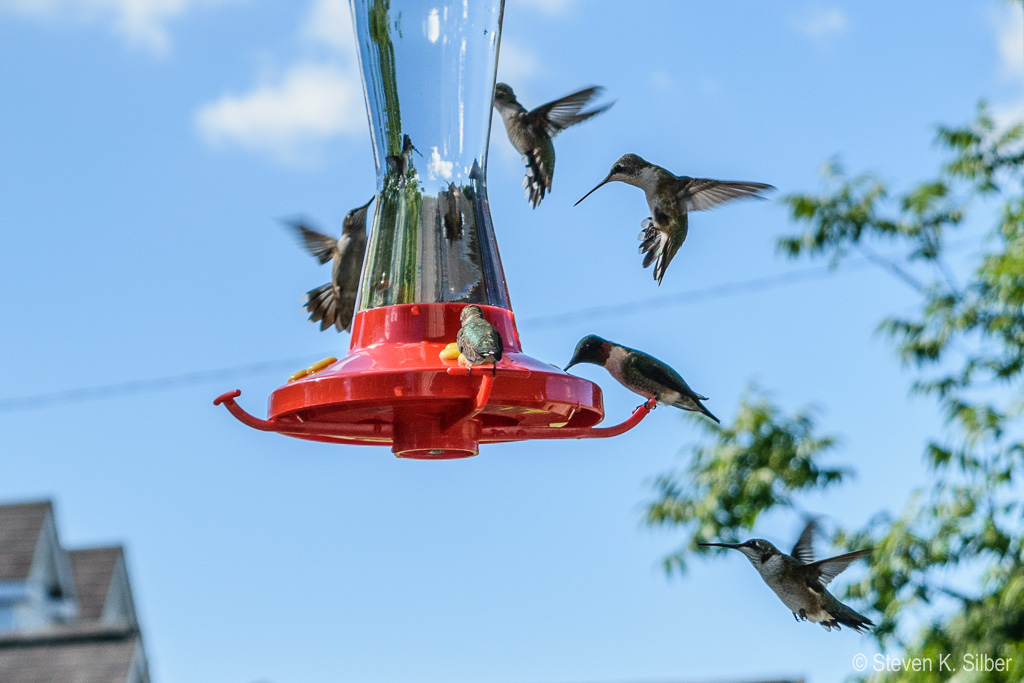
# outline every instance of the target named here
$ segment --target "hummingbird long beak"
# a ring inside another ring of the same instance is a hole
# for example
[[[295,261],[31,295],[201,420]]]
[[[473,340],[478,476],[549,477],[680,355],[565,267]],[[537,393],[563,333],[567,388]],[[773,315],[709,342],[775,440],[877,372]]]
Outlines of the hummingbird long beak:
[[[574,356],[570,361],[565,367],[563,371],[567,372],[570,368],[579,363],[581,361],[578,361],[575,355]]]
[[[579,200],[573,205],[576,206],[589,196],[591,194],[602,186],[610,181],[610,177],[611,176],[607,177],[596,186],[588,192]]]
[[[697,543],[701,546],[724,547],[734,549],[738,549],[740,546],[740,544],[720,543]]]
[[[361,220],[366,217],[369,206],[377,196],[373,196],[367,203],[352,210],[348,216]]]
[[[412,151],[417,152],[415,153],[422,157],[424,157],[423,156],[419,150],[417,148],[413,147],[412,147]]]

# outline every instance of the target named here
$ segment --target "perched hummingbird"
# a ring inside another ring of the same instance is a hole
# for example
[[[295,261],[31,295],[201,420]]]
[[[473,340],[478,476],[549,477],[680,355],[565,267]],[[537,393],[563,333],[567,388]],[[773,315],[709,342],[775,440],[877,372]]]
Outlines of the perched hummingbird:
[[[305,248],[323,264],[333,260],[332,277],[330,282],[308,292],[305,307],[310,313],[309,320],[313,322],[321,321],[321,332],[333,324],[340,331],[350,329],[353,316],[358,285],[366,243],[366,217],[368,208],[374,197],[369,202],[348,212],[344,219],[341,238],[337,240],[297,222],[290,224]]]
[[[609,109],[613,103],[588,111],[580,112],[590,100],[603,91],[601,87],[590,87],[528,111],[518,102],[513,91],[507,84],[497,83],[494,92],[494,106],[501,115],[510,141],[515,149],[522,154],[527,170],[523,185],[526,190],[526,195],[533,207],[537,207],[551,187],[555,163],[555,154],[552,138],[567,127],[580,123]]]
[[[503,353],[503,342],[500,335],[492,325],[484,319],[480,306],[470,304],[461,311],[460,317],[461,327],[457,334],[457,344],[459,352],[463,355],[470,366],[488,363],[493,363],[495,375],[497,362],[501,360]]]
[[[721,423],[701,402],[709,399],[693,391],[676,371],[666,364],[646,353],[611,342],[595,335],[588,335],[578,342],[571,360],[565,370],[579,363],[591,363],[603,366],[623,386],[642,396],[689,411],[702,413],[716,422]]]
[[[655,262],[653,275],[660,285],[669,264],[686,238],[688,229],[688,212],[708,209],[730,200],[745,197],[763,198],[760,192],[775,189],[770,185],[756,182],[724,181],[675,175],[663,168],[648,162],[636,154],[625,154],[615,162],[606,178],[576,202],[576,206],[597,189],[609,182],[620,181],[644,190],[652,216],[641,222],[642,230],[638,237],[642,242],[639,252],[646,253],[643,263],[644,269]]]
[[[405,182],[409,164],[410,153],[414,151],[422,157],[422,154],[414,147],[408,134],[403,135],[403,147],[400,155],[390,155],[386,157],[386,163],[398,176],[401,183]]]
[[[813,538],[818,525],[811,520],[804,529],[790,555],[781,552],[771,543],[762,539],[749,540],[743,543],[702,543],[698,545],[731,548],[741,551],[758,571],[766,583],[792,612],[797,621],[808,620],[819,624],[828,631],[834,628],[841,631],[840,624],[848,626],[858,632],[864,632],[874,626],[873,622],[842,603],[826,590],[826,586],[851,563],[870,554],[872,549],[861,550],[818,561],[813,561]]]

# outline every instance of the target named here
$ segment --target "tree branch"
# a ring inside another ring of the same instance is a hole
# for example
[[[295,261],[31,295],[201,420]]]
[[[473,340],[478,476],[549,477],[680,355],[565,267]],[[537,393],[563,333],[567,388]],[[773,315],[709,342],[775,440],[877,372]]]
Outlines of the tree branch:
[[[899,279],[919,293],[924,295],[925,291],[925,287],[923,283],[908,272],[892,261],[880,255],[861,243],[857,243],[857,247],[866,258],[873,263],[892,273]]]

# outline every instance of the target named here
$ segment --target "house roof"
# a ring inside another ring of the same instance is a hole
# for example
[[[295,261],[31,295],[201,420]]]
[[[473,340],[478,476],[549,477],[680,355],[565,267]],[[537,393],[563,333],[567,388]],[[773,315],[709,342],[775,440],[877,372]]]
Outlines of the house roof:
[[[3,550],[0,554],[0,581],[19,581],[27,578],[34,558],[45,519],[52,514],[52,504],[48,501],[4,505],[0,506],[0,546]]]
[[[123,556],[122,546],[111,546],[69,551],[78,601],[80,619],[100,619],[106,603],[116,568]]]
[[[43,588],[50,589],[40,624],[32,621],[26,629],[0,633],[0,683],[126,683],[130,681],[148,681],[147,666],[140,633],[135,620],[123,549],[119,546],[98,547],[66,552],[59,544],[51,502],[40,502],[0,505],[0,581],[22,581],[30,579],[44,581]],[[77,613],[59,611],[71,600],[78,606]],[[71,623],[61,623],[67,617],[75,617]],[[56,609],[55,614],[46,613],[45,609]]]
[[[7,683],[53,683],[61,681],[73,681],[77,683],[126,683],[139,640],[138,629],[88,626],[77,626],[55,629],[33,634],[14,634],[0,637],[0,681]]]

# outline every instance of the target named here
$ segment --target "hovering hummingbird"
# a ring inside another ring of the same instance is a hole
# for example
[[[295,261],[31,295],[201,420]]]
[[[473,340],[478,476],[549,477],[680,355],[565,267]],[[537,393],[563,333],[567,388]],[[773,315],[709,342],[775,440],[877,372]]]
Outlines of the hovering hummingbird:
[[[527,170],[523,185],[526,190],[526,195],[533,208],[537,207],[551,187],[555,163],[555,154],[552,138],[567,127],[580,123],[609,109],[614,102],[589,111],[581,111],[588,102],[604,90],[599,87],[590,87],[528,111],[518,102],[513,91],[507,84],[497,83],[494,92],[494,106],[501,115],[510,141],[515,149],[522,154]]]
[[[321,332],[333,324],[340,331],[349,330],[353,316],[358,285],[366,243],[366,217],[368,208],[374,197],[369,202],[348,212],[344,219],[341,238],[337,240],[312,229],[301,223],[295,222],[289,224],[301,240],[305,249],[323,264],[333,260],[332,277],[330,282],[308,292],[305,307],[310,313],[309,321],[314,322],[320,321]]]
[[[795,619],[817,623],[828,631],[832,629],[841,630],[840,623],[858,632],[864,632],[874,626],[873,622],[842,603],[826,590],[826,586],[851,563],[870,554],[872,549],[861,550],[818,561],[813,561],[813,539],[818,525],[811,520],[804,529],[790,555],[781,552],[771,543],[762,539],[749,540],[743,543],[699,543],[699,545],[731,548],[741,551],[753,565],[767,584],[793,613]]]
[[[579,363],[591,363],[603,366],[619,383],[639,395],[686,410],[703,414],[717,423],[721,422],[701,402],[709,399],[693,391],[676,371],[666,364],[646,353],[611,342],[595,335],[588,335],[578,342],[571,360],[565,370]]]
[[[745,197],[763,198],[760,192],[775,189],[772,185],[756,182],[726,181],[675,175],[663,168],[648,162],[636,154],[625,154],[615,162],[606,178],[576,202],[576,206],[600,187],[612,181],[620,181],[643,189],[652,215],[641,223],[642,230],[638,237],[642,242],[639,252],[646,255],[643,262],[644,269],[655,263],[653,275],[660,285],[669,264],[686,238],[688,229],[688,212],[708,209],[730,200]]]
[[[459,352],[465,357],[467,364],[474,365],[493,363],[495,375],[497,362],[501,360],[503,353],[503,342],[501,336],[493,326],[484,319],[480,306],[470,304],[461,311],[460,317],[461,327],[457,334],[457,344]]]
[[[404,184],[409,166],[409,160],[410,154],[414,151],[422,157],[422,154],[414,147],[408,134],[403,135],[403,147],[400,155],[390,155],[386,157],[386,164],[398,175],[400,182]]]

